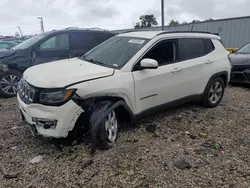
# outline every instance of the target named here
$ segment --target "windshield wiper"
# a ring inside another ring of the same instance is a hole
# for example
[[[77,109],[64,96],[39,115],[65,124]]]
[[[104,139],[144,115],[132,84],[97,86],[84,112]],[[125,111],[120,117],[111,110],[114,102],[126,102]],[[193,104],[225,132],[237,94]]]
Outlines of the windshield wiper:
[[[95,64],[100,65],[106,66],[107,65],[103,63],[95,60],[93,59],[88,59],[83,56],[82,57],[83,59],[90,62]]]
[[[106,65],[104,63],[97,61],[93,59],[86,59],[86,60],[91,62],[95,64],[104,65]]]
[[[114,68],[113,66],[105,64],[105,63],[97,61],[91,58],[92,59],[88,59],[84,56],[83,56],[79,57],[79,58],[92,63],[95,64],[100,65],[105,67]]]

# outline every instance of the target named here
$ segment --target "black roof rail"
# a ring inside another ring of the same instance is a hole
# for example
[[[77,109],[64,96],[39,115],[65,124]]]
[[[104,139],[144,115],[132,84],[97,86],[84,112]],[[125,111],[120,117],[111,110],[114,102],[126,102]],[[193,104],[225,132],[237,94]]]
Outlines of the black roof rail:
[[[164,31],[166,32],[162,32],[156,35],[156,36],[164,34],[175,33],[198,33],[209,34],[218,35],[219,37],[219,34],[218,33],[214,33],[203,31]]]

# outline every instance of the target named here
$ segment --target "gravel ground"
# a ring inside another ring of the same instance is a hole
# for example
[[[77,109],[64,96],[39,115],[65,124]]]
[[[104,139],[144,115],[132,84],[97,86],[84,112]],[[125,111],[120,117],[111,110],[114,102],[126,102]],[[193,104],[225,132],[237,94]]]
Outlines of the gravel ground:
[[[55,188],[72,187],[108,187],[175,187],[218,187],[241,188],[250,187],[250,115],[250,89],[245,87],[229,87],[222,102],[217,108],[209,109],[194,105],[186,105],[142,119],[135,126],[122,129],[119,139],[113,148],[107,151],[98,150],[93,157],[89,154],[89,144],[83,143],[69,147],[65,147],[61,151],[32,137],[27,126],[21,122],[15,98],[11,99],[0,99],[0,187],[24,188],[33,187]],[[188,169],[178,169],[172,164],[179,159],[184,159],[193,166]],[[213,143],[213,142],[222,144],[224,150],[202,147],[203,143]],[[43,161],[31,165],[30,160],[38,155],[43,155]],[[158,125],[155,133],[146,132],[146,127],[153,124]],[[14,175],[11,180],[7,175]],[[203,131],[207,135],[200,136]]]

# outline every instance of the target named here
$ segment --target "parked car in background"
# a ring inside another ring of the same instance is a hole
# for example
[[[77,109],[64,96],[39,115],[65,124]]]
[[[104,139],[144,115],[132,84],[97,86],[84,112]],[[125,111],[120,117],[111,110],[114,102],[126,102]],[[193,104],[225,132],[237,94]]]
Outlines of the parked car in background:
[[[146,31],[126,33],[118,35],[104,42],[81,57],[48,63],[32,67],[26,70],[20,82],[17,96],[22,117],[28,122],[34,135],[56,138],[66,137],[75,131],[88,129],[92,131],[96,130],[99,146],[105,150],[113,144],[117,137],[120,123],[135,119],[161,108],[174,106],[191,101],[198,101],[210,108],[215,107],[219,104],[223,96],[225,88],[230,78],[231,65],[228,57],[229,53],[220,42],[220,37],[214,34],[197,32],[182,32]],[[93,131],[92,137],[96,136]]]
[[[244,83],[250,83],[250,43],[248,43],[237,51],[229,55],[232,65],[231,82]]]
[[[113,33],[104,30],[84,29],[74,29],[70,28],[67,29],[49,32],[35,36],[19,44],[10,50],[0,53],[0,96],[8,97],[15,96],[17,91],[17,86],[23,72],[29,67],[47,62],[69,58],[77,57],[83,55],[88,51],[114,35]]]
[[[11,41],[0,41],[0,49],[10,49],[17,45],[18,43]]]

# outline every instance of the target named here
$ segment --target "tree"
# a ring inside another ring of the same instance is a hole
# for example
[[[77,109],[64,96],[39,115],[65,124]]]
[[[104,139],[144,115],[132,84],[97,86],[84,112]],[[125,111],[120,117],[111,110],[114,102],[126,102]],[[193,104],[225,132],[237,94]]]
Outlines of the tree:
[[[158,25],[158,24],[154,15],[152,14],[148,15],[144,15],[140,16],[140,22],[137,22],[135,26],[133,27],[137,28],[141,28],[150,27]]]
[[[135,28],[140,28],[140,24],[141,23],[137,22],[134,27]]]
[[[180,23],[178,21],[172,20],[170,21],[168,26],[173,27],[180,25]]]

